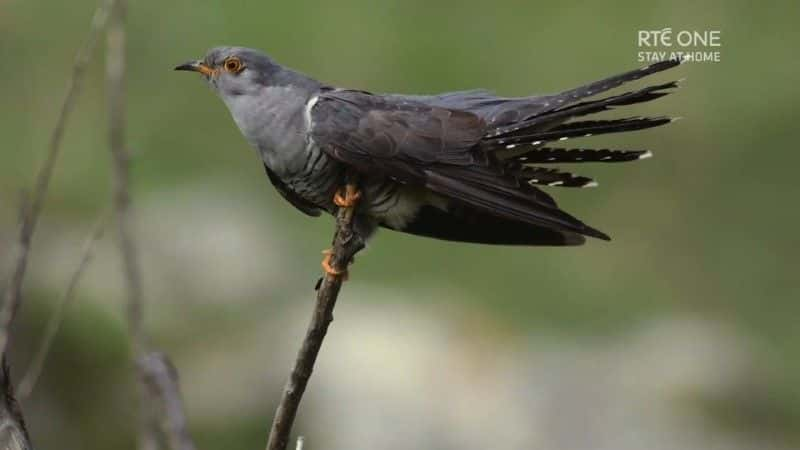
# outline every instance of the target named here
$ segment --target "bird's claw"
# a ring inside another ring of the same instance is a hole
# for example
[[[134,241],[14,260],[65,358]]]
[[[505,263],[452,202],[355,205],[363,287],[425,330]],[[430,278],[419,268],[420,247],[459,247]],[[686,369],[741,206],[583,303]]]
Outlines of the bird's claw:
[[[339,189],[335,194],[333,199],[334,203],[339,207],[346,208],[350,208],[355,206],[357,201],[361,198],[361,193],[357,189],[355,185],[351,184],[347,184],[344,188]]]
[[[322,254],[325,255],[321,263],[323,269],[327,275],[338,277],[342,277],[342,281],[347,281],[348,277],[348,271],[335,269],[331,264],[331,259],[333,255],[333,249],[327,249],[322,251]]]

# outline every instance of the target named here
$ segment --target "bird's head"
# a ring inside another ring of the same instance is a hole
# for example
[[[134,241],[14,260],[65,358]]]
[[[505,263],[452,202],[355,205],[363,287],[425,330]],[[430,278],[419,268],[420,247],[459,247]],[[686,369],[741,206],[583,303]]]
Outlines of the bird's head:
[[[210,50],[203,59],[190,61],[174,68],[177,70],[199,72],[208,82],[211,87],[225,100],[244,95],[256,95],[265,87],[275,85],[277,79],[282,68],[268,56],[256,50],[240,47],[218,47]]]

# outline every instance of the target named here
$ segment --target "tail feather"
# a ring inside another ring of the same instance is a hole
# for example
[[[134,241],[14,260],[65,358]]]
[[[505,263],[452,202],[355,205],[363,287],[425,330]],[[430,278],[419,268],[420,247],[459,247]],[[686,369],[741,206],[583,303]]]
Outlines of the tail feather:
[[[571,149],[561,148],[542,147],[513,155],[504,160],[510,163],[533,164],[564,163],[602,162],[606,163],[634,161],[640,159],[644,159],[652,156],[652,152],[645,150],[618,150],[606,149],[572,148]]]
[[[486,140],[482,144],[484,149],[490,151],[500,148],[512,149],[519,145],[528,144],[536,146],[548,141],[563,140],[576,137],[588,137],[594,135],[640,130],[655,127],[671,122],[673,118],[661,117],[654,118],[632,118],[609,120],[580,121],[563,124],[542,132],[530,134],[515,135]]]
[[[583,116],[608,110],[615,106],[628,105],[652,100],[668,94],[662,90],[675,88],[679,85],[674,81],[668,83],[652,86],[597,100],[578,103],[563,108],[537,115],[529,119],[518,122],[511,125],[496,128],[487,134],[486,138],[504,143],[504,137],[529,133],[550,128],[573,117]]]
[[[612,89],[618,87],[627,82],[634,81],[649,75],[666,70],[681,64],[682,60],[672,59],[670,60],[661,61],[653,64],[594,82],[563,92],[559,97],[573,101],[598,94]]]
[[[598,134],[618,132],[634,131],[659,126],[671,122],[673,118],[663,117],[633,117],[611,120],[591,120],[570,122],[558,126],[551,131],[554,133],[563,132],[571,137],[577,133],[578,136],[584,133]]]
[[[563,172],[557,169],[538,167],[533,167],[523,166],[517,169],[516,174],[520,179],[525,181],[530,184],[537,185],[568,187],[593,187],[598,186],[596,182],[590,178],[573,174],[568,172]]]

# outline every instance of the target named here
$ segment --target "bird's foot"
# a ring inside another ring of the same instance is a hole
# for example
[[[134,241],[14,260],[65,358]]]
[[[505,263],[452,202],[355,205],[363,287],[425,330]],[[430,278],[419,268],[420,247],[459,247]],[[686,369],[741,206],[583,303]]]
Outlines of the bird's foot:
[[[343,208],[349,208],[354,207],[361,196],[361,194],[358,190],[355,184],[348,183],[342,188],[337,191],[334,196],[333,200],[336,205]]]
[[[322,254],[325,255],[321,263],[323,269],[327,275],[338,277],[342,277],[342,281],[347,281],[348,277],[348,271],[335,269],[331,264],[331,259],[333,255],[333,249],[327,249],[322,251]]]

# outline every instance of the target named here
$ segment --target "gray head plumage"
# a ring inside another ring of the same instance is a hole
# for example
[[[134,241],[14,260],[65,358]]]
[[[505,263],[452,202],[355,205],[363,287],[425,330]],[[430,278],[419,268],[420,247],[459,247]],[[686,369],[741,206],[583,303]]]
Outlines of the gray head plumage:
[[[211,87],[223,98],[234,96],[255,94],[264,87],[274,85],[274,78],[283,68],[267,55],[252,49],[240,47],[217,47],[208,51],[203,59],[187,63],[174,68],[178,70],[187,70],[199,72],[203,75]]]
[[[223,46],[210,49],[203,59],[189,62],[178,66],[174,70],[186,70],[198,72],[204,75],[210,86],[224,99],[244,95],[256,95],[265,87],[287,86],[306,87],[316,87],[320,84],[304,75],[289,69],[279,64],[266,54],[252,48]]]

